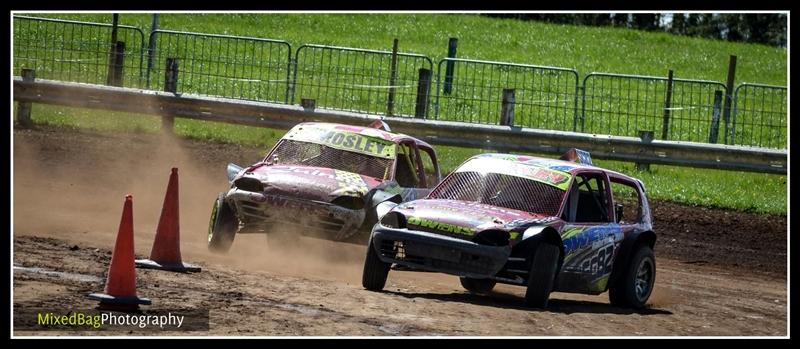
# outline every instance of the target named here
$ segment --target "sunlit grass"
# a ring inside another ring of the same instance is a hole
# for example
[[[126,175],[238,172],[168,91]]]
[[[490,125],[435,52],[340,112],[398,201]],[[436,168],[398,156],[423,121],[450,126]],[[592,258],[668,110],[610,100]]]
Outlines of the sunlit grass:
[[[594,159],[595,165],[627,174],[640,179],[644,182],[650,199],[672,201],[686,204],[739,210],[750,212],[786,215],[787,210],[787,176],[780,175],[656,165],[651,165],[651,172],[639,172],[634,169],[634,163]],[[160,118],[146,115],[40,105],[34,105],[32,118],[35,123],[64,127],[90,129],[102,132],[132,132],[155,133],[160,131]],[[201,121],[177,118],[175,122],[175,133],[186,138],[226,143],[234,143],[268,149],[274,145],[286,131],[284,130]],[[469,157],[485,152],[494,152],[494,150],[443,146],[435,146],[442,173],[449,173]],[[555,158],[558,154],[532,154],[541,156]]]

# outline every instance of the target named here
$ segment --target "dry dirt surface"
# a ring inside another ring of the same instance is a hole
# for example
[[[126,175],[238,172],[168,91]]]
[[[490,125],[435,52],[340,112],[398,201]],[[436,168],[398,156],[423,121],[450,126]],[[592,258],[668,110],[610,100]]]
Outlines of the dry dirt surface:
[[[653,202],[655,226],[659,239],[656,248],[658,268],[656,286],[648,310],[634,311],[609,306],[606,294],[595,296],[554,293],[547,311],[522,308],[524,288],[500,285],[488,296],[471,295],[461,288],[456,277],[440,274],[392,270],[384,292],[368,292],[359,285],[366,246],[303,239],[290,251],[271,248],[263,235],[238,236],[229,255],[213,255],[206,251],[206,233],[211,204],[217,193],[226,189],[225,164],[231,161],[246,166],[262,157],[266,150],[226,144],[207,143],[145,134],[101,134],[43,127],[33,130],[14,130],[13,227],[13,311],[38,308],[89,309],[97,304],[85,294],[102,291],[126,193],[133,193],[136,258],[148,257],[171,166],[179,167],[182,253],[184,261],[200,265],[204,270],[196,275],[137,269],[138,295],[153,299],[153,305],[143,307],[144,312],[175,309],[209,309],[210,330],[199,332],[148,332],[143,335],[352,336],[438,335],[547,336],[732,335],[787,336],[786,237],[786,216],[765,216]],[[138,332],[54,331],[31,332],[15,330],[15,335],[138,335]]]

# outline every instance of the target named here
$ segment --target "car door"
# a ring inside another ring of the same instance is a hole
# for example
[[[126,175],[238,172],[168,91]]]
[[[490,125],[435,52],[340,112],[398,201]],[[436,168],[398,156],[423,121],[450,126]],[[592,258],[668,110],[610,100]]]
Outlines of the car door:
[[[432,190],[427,185],[427,179],[425,175],[424,167],[420,157],[420,153],[416,143],[411,139],[398,143],[398,147],[394,178],[400,188],[400,194],[404,202],[414,200],[425,196]]]
[[[563,209],[562,218],[565,222],[561,233],[565,254],[558,289],[594,293],[604,292],[612,269],[613,260],[622,240],[620,225],[616,222],[613,213],[613,206],[608,177],[603,171],[583,171],[575,175],[567,193],[568,197]]]

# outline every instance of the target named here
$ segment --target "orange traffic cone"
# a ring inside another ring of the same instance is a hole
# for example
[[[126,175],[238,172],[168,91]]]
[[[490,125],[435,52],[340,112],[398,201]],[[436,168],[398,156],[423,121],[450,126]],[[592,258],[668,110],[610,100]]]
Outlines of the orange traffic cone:
[[[99,309],[123,311],[137,311],[140,304],[151,305],[151,299],[137,297],[136,288],[136,280],[134,262],[133,222],[132,203],[132,197],[129,193],[125,198],[124,208],[109,269],[104,293],[92,293],[87,297],[100,301]]]
[[[151,252],[150,259],[136,260],[136,267],[183,272],[198,272],[202,269],[197,266],[183,263],[181,258],[180,247],[180,242],[178,180],[177,167],[172,169],[153,246]]]

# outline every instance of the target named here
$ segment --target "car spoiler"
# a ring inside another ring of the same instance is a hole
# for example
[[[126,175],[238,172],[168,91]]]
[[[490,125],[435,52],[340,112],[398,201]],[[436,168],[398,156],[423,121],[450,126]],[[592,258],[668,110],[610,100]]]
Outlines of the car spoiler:
[[[388,124],[381,120],[375,120],[366,127],[368,127],[377,129],[381,129],[387,132],[391,132],[391,130]]]
[[[559,159],[592,166],[593,166],[591,156],[589,152],[575,148],[572,148],[562,155]]]

